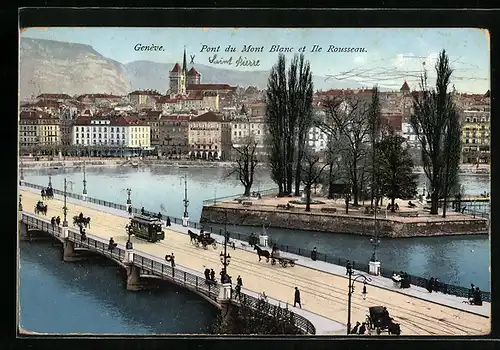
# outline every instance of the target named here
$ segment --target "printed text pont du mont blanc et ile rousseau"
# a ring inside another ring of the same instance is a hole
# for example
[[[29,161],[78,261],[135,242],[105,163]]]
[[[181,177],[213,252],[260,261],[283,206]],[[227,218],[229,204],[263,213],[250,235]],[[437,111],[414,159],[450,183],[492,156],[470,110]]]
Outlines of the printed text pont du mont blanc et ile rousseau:
[[[366,48],[354,47],[337,47],[333,45],[329,45],[325,50],[319,45],[312,45],[309,51],[306,45],[296,49],[293,47],[286,47],[279,45],[270,45],[268,52],[271,53],[291,53],[296,52],[303,53],[307,52],[316,53],[324,52],[329,53],[365,53],[367,52]],[[243,66],[260,66],[260,62],[261,61],[240,56],[233,62],[233,57],[219,57],[217,53],[221,52],[221,45],[216,46],[202,45],[200,52],[203,53],[213,53],[215,54],[207,59],[210,64],[227,65]],[[163,46],[155,45],[148,45],[136,44],[134,48],[135,51],[165,51]],[[257,53],[264,53],[265,46],[260,46],[244,45],[240,52]],[[232,53],[237,52],[237,48],[229,45],[222,51]]]

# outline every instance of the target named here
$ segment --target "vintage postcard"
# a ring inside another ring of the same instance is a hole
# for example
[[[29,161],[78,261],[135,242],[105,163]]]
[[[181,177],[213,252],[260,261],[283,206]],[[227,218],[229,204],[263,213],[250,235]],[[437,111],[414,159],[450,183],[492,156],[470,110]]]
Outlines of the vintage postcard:
[[[145,334],[150,335],[295,334],[364,337],[391,336],[478,336],[490,333],[490,77],[489,32],[480,29],[418,28],[109,28],[34,27],[20,29],[19,112],[19,328],[21,334]]]

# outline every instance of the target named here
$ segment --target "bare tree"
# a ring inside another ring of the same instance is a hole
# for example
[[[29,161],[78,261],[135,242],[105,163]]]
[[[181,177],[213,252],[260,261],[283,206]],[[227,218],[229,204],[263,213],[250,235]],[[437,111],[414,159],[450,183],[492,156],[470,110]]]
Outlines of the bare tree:
[[[250,196],[250,192],[254,181],[254,176],[255,168],[258,163],[258,159],[256,156],[257,143],[253,135],[248,135],[241,139],[241,143],[236,144],[232,143],[231,148],[236,154],[236,166],[225,176],[226,178],[236,174],[244,187],[244,196]]]
[[[324,170],[328,165],[328,163],[324,163],[323,165],[320,165],[320,158],[319,154],[313,152],[310,148],[305,148],[302,160],[301,173],[301,180],[304,185],[304,189],[306,194],[306,206],[305,211],[308,212],[310,211],[311,197],[311,193],[312,187],[316,185],[319,181]]]
[[[361,169],[363,165],[362,160],[366,157],[369,150],[368,144],[370,140],[371,126],[367,115],[369,111],[369,104],[357,97],[346,96],[326,100],[323,102],[328,120],[320,126],[325,133],[329,134],[336,140],[339,147],[338,151],[342,158],[348,174],[348,178],[352,188],[353,204],[357,207],[359,200],[360,191]]]

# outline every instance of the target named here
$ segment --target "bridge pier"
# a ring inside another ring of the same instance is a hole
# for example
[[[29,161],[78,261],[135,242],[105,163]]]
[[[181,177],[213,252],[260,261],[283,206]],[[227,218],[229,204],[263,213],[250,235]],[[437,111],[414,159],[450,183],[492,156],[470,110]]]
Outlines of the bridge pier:
[[[65,262],[69,262],[80,261],[86,259],[86,256],[84,252],[81,252],[75,251],[74,242],[73,242],[66,238],[64,241],[63,246],[63,261]]]
[[[226,334],[232,334],[232,328],[235,322],[237,315],[237,310],[238,306],[233,304],[231,298],[231,283],[225,283],[221,285],[219,295],[217,301],[220,306],[222,321],[221,329],[220,331]]]
[[[151,288],[152,287],[150,283],[149,283],[144,279],[140,277],[141,269],[137,266],[132,263],[132,264],[128,263],[127,266],[127,282],[126,289],[130,291],[138,291]]]

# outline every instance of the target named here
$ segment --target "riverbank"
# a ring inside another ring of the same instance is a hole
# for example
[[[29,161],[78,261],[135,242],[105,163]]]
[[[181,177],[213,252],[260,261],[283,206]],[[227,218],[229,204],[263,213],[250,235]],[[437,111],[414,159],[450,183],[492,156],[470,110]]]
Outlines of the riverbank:
[[[221,224],[226,223],[230,225],[242,224],[250,226],[267,226],[276,228],[350,234],[369,236],[373,235],[375,219],[373,214],[365,214],[365,207],[351,207],[346,215],[343,200],[330,200],[322,198],[313,198],[322,204],[312,204],[310,213],[305,211],[305,205],[291,203],[291,198],[277,198],[273,196],[265,196],[260,199],[247,199],[243,201],[229,200],[213,204],[207,204],[203,206],[200,222]],[[404,203],[399,202],[400,210],[396,212],[385,211],[378,213],[377,222],[378,233],[381,237],[400,238],[438,236],[477,235],[486,235],[489,231],[487,219],[474,217],[470,215],[448,211],[446,219],[440,215],[430,215],[428,210],[420,203],[414,208],[408,208]],[[292,206],[287,209],[287,204]]]
[[[82,167],[84,162],[86,167],[105,167],[122,166],[139,167],[150,166],[183,167],[188,167],[231,168],[237,163],[233,162],[193,160],[173,160],[150,158],[132,158],[128,159],[124,158],[106,158],[94,157],[80,158],[74,157],[70,158],[53,160],[43,159],[36,161],[33,158],[23,157],[22,164],[22,168],[78,168]],[[487,164],[482,164],[478,166],[471,164],[460,164],[460,174],[470,174],[482,176],[490,176],[490,166]],[[414,174],[424,174],[423,167],[414,167]],[[258,163],[256,168],[268,168],[267,163]]]

